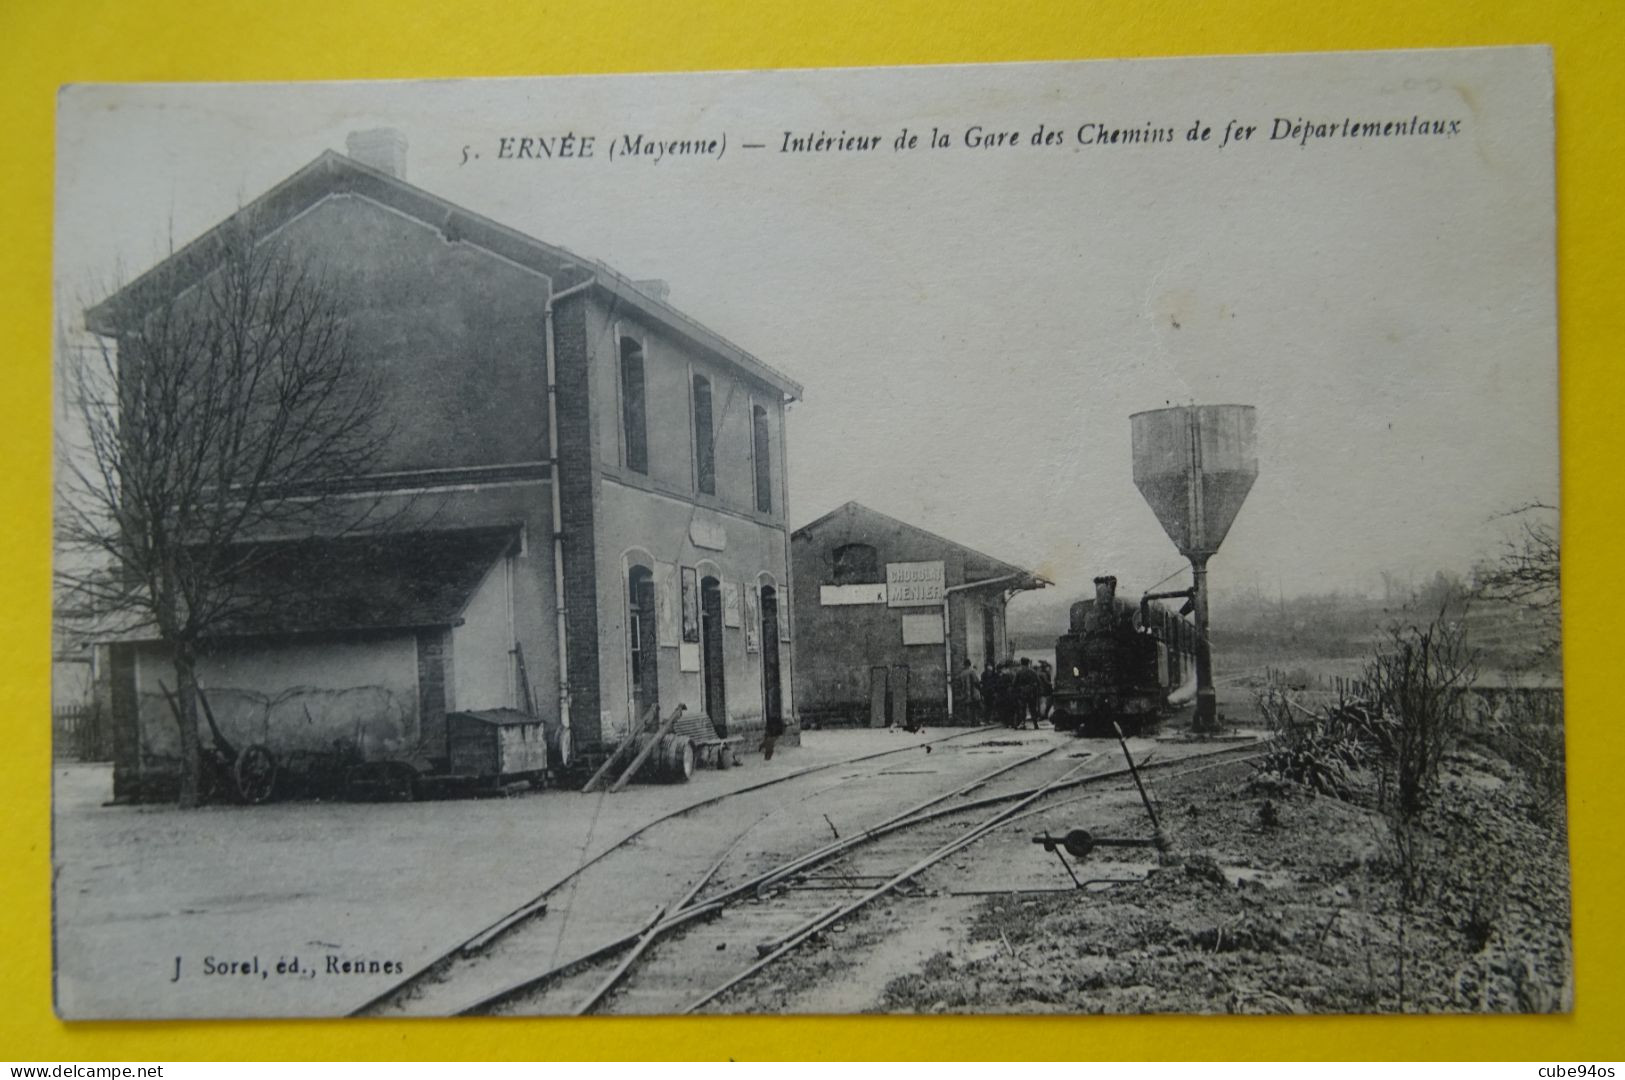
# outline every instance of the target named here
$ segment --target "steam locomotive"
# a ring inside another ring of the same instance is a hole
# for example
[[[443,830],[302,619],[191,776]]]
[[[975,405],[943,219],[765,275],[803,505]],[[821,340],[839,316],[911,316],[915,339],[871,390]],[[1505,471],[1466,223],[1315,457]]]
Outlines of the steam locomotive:
[[[1111,734],[1114,720],[1129,734],[1139,731],[1173,708],[1189,703],[1195,697],[1195,627],[1183,614],[1166,608],[1156,597],[1182,594],[1148,595],[1137,604],[1116,597],[1117,578],[1105,575],[1094,579],[1096,598],[1071,605],[1068,632],[1057,639],[1052,718],[1055,728],[1093,735]]]

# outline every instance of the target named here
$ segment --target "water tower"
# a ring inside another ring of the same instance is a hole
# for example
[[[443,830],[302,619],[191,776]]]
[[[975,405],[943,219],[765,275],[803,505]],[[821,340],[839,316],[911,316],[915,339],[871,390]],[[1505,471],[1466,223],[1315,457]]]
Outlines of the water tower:
[[[1197,706],[1193,730],[1210,732],[1218,727],[1208,631],[1207,562],[1219,548],[1258,474],[1254,407],[1241,405],[1192,405],[1152,410],[1131,415],[1134,481],[1178,550],[1190,560],[1194,577],[1190,594],[1196,627]]]

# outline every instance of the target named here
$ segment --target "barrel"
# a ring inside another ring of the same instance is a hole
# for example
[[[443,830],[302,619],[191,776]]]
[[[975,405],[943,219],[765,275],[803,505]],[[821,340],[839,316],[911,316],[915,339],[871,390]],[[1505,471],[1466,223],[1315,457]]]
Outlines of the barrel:
[[[670,732],[661,738],[640,768],[637,778],[642,781],[677,783],[685,782],[691,778],[694,768],[694,748],[689,737]],[[640,734],[638,742],[640,753],[652,736]]]
[[[542,721],[544,739],[547,747],[548,763],[554,769],[566,769],[571,765],[573,758],[573,741],[569,727],[558,717],[544,717]]]
[[[695,758],[692,741],[688,737],[670,733],[663,739],[660,754],[662,761],[661,777],[668,782],[687,782],[691,777],[694,770]]]

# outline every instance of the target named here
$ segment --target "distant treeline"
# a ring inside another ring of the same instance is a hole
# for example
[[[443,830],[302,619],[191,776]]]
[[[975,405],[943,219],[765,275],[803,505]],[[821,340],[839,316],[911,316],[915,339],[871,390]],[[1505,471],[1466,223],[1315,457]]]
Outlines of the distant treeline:
[[[1270,596],[1257,587],[1214,595],[1210,601],[1211,639],[1217,656],[1228,656],[1249,666],[1269,660],[1358,658],[1367,656],[1387,626],[1426,622],[1439,614],[1468,620],[1468,646],[1477,651],[1483,669],[1556,671],[1560,667],[1556,650],[1545,647],[1543,622],[1519,605],[1475,595],[1467,581],[1441,572],[1422,586],[1406,590],[1390,588],[1387,597],[1375,598],[1339,591],[1290,597]],[[1029,594],[1009,609],[1009,633],[1014,649],[1048,649],[1067,628],[1070,605],[1084,596]]]

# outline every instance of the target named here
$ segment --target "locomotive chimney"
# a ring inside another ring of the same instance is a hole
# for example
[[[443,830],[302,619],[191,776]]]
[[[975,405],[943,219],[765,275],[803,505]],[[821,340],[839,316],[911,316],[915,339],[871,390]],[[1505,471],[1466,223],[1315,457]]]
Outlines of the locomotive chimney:
[[[1086,628],[1097,631],[1109,629],[1115,625],[1115,600],[1117,580],[1114,576],[1107,575],[1094,578],[1095,592],[1095,599],[1086,619]]]
[[[1117,580],[1114,576],[1108,575],[1094,578],[1094,583],[1096,590],[1096,605],[1099,610],[1106,611],[1110,609],[1115,600]]]

